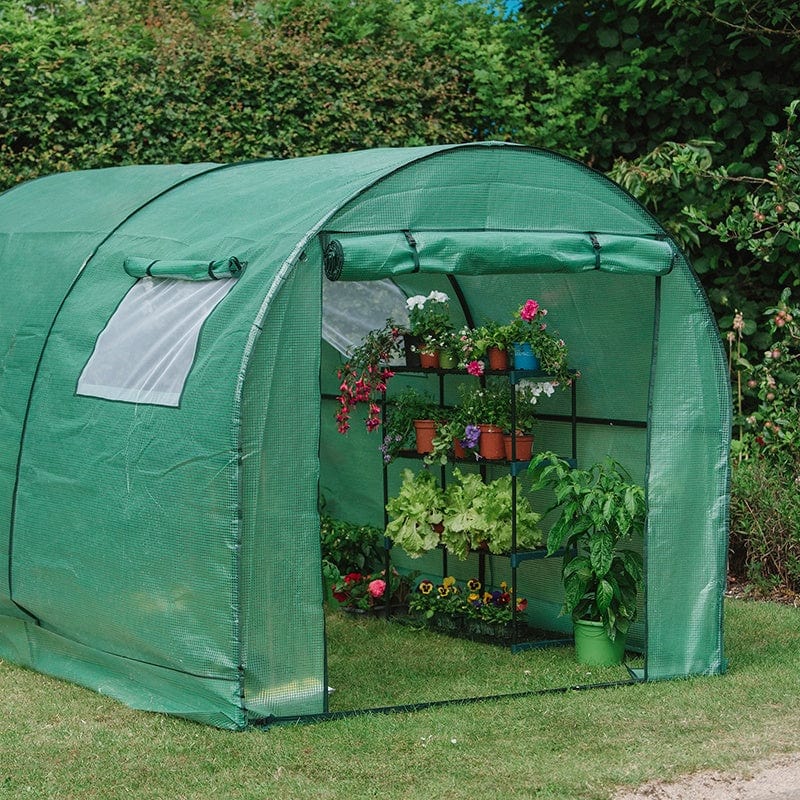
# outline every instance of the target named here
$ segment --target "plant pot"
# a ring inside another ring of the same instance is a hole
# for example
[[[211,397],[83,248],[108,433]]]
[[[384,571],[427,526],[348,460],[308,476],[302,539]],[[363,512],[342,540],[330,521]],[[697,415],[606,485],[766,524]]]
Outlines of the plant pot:
[[[418,348],[422,345],[422,341],[421,337],[410,334],[406,334],[403,338],[404,342],[404,350],[406,365],[413,368],[418,368],[421,366]]]
[[[479,440],[479,452],[481,456],[488,460],[501,460],[505,459],[505,447],[502,428],[494,425],[481,424],[479,426],[481,433]]]
[[[414,424],[416,436],[416,451],[420,454],[424,454],[433,452],[433,441],[436,431],[436,424],[434,420],[426,419],[428,420],[414,420]]]
[[[509,367],[509,358],[507,350],[502,350],[496,347],[490,347],[487,351],[488,363],[491,370],[507,371]]]
[[[535,371],[540,369],[540,363],[538,358],[533,352],[530,343],[514,343],[514,368],[518,370]]]
[[[451,353],[443,352],[439,352],[439,367],[442,369],[455,369],[457,365],[456,359]]]
[[[453,443],[454,455],[457,458],[462,459],[466,458],[467,453],[464,447],[462,446],[458,437],[454,437]]]
[[[528,435],[517,433],[516,438],[516,458],[512,460],[512,436],[509,434],[504,434],[505,456],[507,460],[526,461],[531,461],[532,449],[534,439],[533,435]]]
[[[608,666],[621,664],[623,660],[625,647],[625,636],[618,632],[614,642],[609,638],[605,630],[602,622],[587,620],[574,620],[574,635],[576,658],[579,663],[595,666]]]
[[[440,355],[438,351],[431,354],[423,353],[419,353],[420,365],[422,369],[438,369],[440,366]]]

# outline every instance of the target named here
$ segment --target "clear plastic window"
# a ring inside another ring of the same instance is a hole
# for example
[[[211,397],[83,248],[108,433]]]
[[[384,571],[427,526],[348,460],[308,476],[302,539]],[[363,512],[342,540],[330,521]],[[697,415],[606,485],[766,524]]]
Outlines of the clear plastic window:
[[[129,291],[97,339],[94,350],[79,378],[76,394],[134,403],[177,407],[196,354],[198,339],[204,322],[235,284],[235,278],[200,282],[145,277],[139,280]]]
[[[323,280],[322,338],[345,356],[361,343],[369,331],[381,328],[389,317],[401,325],[408,325],[408,313],[406,305],[406,295],[389,279],[361,282],[334,282]]]

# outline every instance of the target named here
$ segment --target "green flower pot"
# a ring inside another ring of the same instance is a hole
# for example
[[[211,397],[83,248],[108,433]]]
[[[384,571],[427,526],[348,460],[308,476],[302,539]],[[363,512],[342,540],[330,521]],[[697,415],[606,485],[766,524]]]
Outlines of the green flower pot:
[[[445,352],[440,352],[439,357],[439,364],[440,368],[445,369],[455,369],[457,365],[456,358],[452,354]]]
[[[579,663],[595,666],[608,666],[621,664],[623,660],[625,647],[625,636],[618,632],[614,642],[609,638],[605,630],[602,622],[583,620],[574,620],[574,637],[576,658]]]

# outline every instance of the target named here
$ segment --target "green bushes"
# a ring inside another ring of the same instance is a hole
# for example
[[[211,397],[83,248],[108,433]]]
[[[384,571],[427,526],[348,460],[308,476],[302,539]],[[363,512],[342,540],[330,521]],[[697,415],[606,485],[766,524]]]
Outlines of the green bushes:
[[[763,593],[778,589],[800,592],[800,475],[789,460],[773,457],[757,457],[744,460],[734,465],[731,497],[730,558],[730,572],[742,580],[751,582]]]
[[[404,146],[473,139],[479,118],[473,86],[483,54],[452,46],[465,24],[480,29],[482,40],[502,39],[505,22],[476,3],[462,4],[454,0],[422,10],[424,4],[414,1],[349,3],[345,0],[287,0],[259,3],[236,0],[95,0],[55,0],[45,6],[9,0],[0,9],[0,189],[39,175],[60,171],[139,163],[234,161],[265,157],[291,157],[380,146]]]
[[[762,592],[778,589],[800,592],[800,308],[790,302],[790,291],[785,289],[777,305],[766,310],[767,321],[760,332],[752,321],[737,314],[727,335],[736,407],[734,440],[732,444],[733,472],[731,504],[730,572],[738,578],[753,582]],[[745,333],[750,335],[750,348],[745,342]]]

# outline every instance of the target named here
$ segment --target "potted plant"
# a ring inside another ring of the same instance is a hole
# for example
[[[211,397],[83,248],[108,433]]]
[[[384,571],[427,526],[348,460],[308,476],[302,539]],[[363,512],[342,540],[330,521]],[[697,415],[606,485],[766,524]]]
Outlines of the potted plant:
[[[463,406],[457,406],[441,410],[443,414],[447,419],[438,423],[432,443],[432,451],[423,459],[427,465],[436,464],[444,465],[452,458],[465,458],[469,452],[477,452],[480,430],[477,426],[471,423],[471,418]]]
[[[567,462],[550,452],[538,456],[529,467],[534,476],[533,489],[552,488],[555,492],[555,506],[560,513],[549,533],[547,544],[548,556],[564,548],[562,574],[565,596],[562,613],[571,615],[574,623],[576,652],[579,662],[590,664],[616,664],[622,661],[627,633],[637,614],[637,595],[643,583],[642,557],[634,549],[621,549],[620,544],[642,534],[647,514],[644,488],[631,482],[629,474],[619,463],[609,458],[586,469],[571,469]]]
[[[511,422],[509,414],[509,425],[504,436],[506,460],[530,461],[534,439],[533,430],[537,421],[536,414],[536,406],[541,395],[550,396],[555,392],[554,384],[546,381],[536,382],[528,380],[523,380],[515,385],[515,408],[514,431],[511,430]]]
[[[436,421],[442,414],[442,410],[430,395],[421,393],[410,386],[387,402],[386,420],[383,443],[381,449],[385,463],[389,463],[401,450],[416,449],[420,453],[432,452],[432,440],[435,433]]]
[[[557,337],[548,328],[548,323],[542,319],[549,313],[536,300],[528,299],[515,313],[508,331],[514,347],[514,368],[520,370],[542,371],[556,379],[560,385],[567,386],[572,379],[567,368],[568,352],[564,340]]]
[[[372,573],[350,572],[333,586],[332,592],[333,596],[343,610],[356,613],[374,613],[386,610],[395,611],[406,608],[411,588],[411,578],[400,574],[395,568],[390,571],[388,577],[385,569]]]
[[[513,325],[504,325],[491,321],[481,328],[481,338],[488,361],[490,369],[504,371],[509,368],[509,353],[513,344],[515,331]]]
[[[420,625],[444,633],[496,644],[510,644],[513,640],[515,632],[511,630],[515,612],[520,615],[527,609],[527,599],[517,597],[515,607],[508,585],[501,581],[499,589],[492,591],[483,590],[480,581],[474,578],[461,583],[451,576],[446,576],[438,586],[428,579],[421,580],[409,598],[409,611]],[[524,621],[517,619],[520,628],[528,627]]]
[[[443,527],[443,511],[444,501],[443,492],[438,483],[429,471],[423,470],[415,473],[410,469],[404,469],[402,475],[402,481],[398,494],[388,501],[386,508],[391,519],[386,528],[386,534],[398,546],[402,548],[412,557],[417,557],[438,545]]]
[[[415,295],[408,298],[406,302],[409,314],[409,333],[418,340],[418,350],[421,356],[430,357],[431,361],[422,360],[422,367],[438,367],[438,350],[441,345],[441,337],[453,331],[453,325],[450,318],[449,299],[447,294],[437,291],[432,291],[427,295]]]
[[[481,456],[490,460],[501,460],[505,458],[505,451],[503,432],[510,425],[510,388],[506,379],[488,380],[485,386],[474,388],[463,393],[463,402],[470,416],[474,417],[480,429],[479,450]]]
[[[387,382],[395,373],[386,365],[393,355],[399,354],[403,334],[403,330],[389,318],[383,328],[369,332],[362,343],[351,352],[347,362],[336,372],[340,381],[339,406],[336,416],[339,433],[346,434],[350,427],[349,420],[354,409],[360,404],[368,405],[366,424],[368,432],[376,429],[380,424],[380,407],[377,402],[376,394],[385,391]]]

